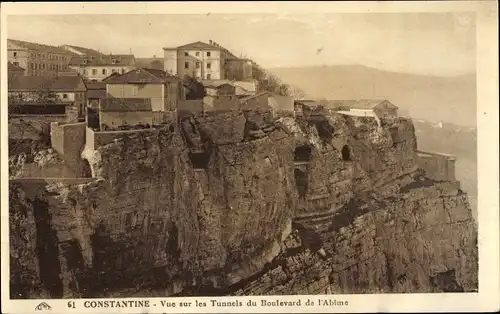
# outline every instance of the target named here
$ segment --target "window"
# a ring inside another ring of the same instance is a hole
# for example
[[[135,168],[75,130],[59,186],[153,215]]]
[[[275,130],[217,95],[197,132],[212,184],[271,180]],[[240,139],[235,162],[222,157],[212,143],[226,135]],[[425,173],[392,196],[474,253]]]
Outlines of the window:
[[[189,56],[189,53],[187,52],[184,53],[185,56]]]
[[[86,75],[87,75],[87,70],[85,69],[83,69],[83,74]]]
[[[68,96],[65,92],[63,95],[63,99],[67,99],[68,97]]]
[[[189,62],[185,62],[184,67],[185,69],[189,69]]]
[[[207,52],[207,57],[210,57],[211,56],[211,52]]]
[[[19,62],[13,62],[14,65],[19,66]]]
[[[211,64],[209,61],[207,64],[207,69],[211,69]]]
[[[196,52],[196,56],[199,56],[201,54],[198,52]]]
[[[17,57],[17,52],[14,52],[13,55],[15,57]]]
[[[138,86],[132,86],[132,94],[133,96],[137,96],[138,92]]]
[[[196,68],[200,68],[200,63],[198,62],[196,62]]]
[[[122,68],[121,70],[121,74],[124,74],[125,72],[125,68]]]
[[[106,75],[106,69],[102,69],[102,74],[105,75]]]
[[[211,78],[211,74],[207,74],[206,77],[209,81]]]
[[[92,75],[97,75],[97,69],[92,69]]]

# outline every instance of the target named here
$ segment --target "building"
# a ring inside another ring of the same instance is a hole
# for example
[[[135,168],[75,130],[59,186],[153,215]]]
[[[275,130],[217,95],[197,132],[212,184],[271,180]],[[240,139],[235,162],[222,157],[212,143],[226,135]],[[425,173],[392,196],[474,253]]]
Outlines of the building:
[[[77,55],[72,58],[69,64],[70,68],[89,80],[100,81],[114,73],[123,74],[135,69],[135,57],[132,55]]]
[[[26,69],[26,75],[47,76],[57,75],[60,72],[65,72],[69,71],[69,63],[74,54],[60,47],[46,45],[17,40],[9,39],[8,38],[7,43],[8,61],[15,65]]]
[[[373,112],[377,117],[381,118],[386,117],[396,117],[397,115],[398,107],[393,104],[387,100],[378,100],[362,99],[364,100],[359,100],[349,106],[349,111],[354,112],[361,113],[366,113],[366,115],[371,115]]]
[[[102,56],[103,54],[96,50],[77,46],[71,45],[62,45],[61,48],[76,55],[81,56]]]
[[[235,95],[236,91],[236,90],[235,86],[227,81],[223,80],[216,81],[212,80],[213,81],[202,81],[203,86],[204,84],[205,91],[207,96],[214,96]]]
[[[107,98],[100,101],[98,112],[98,123],[101,131],[123,130],[127,129],[138,128],[142,129],[151,127],[153,124],[153,114],[152,110],[151,99],[131,98]]]
[[[205,96],[203,99],[203,112],[215,112],[224,111],[239,110],[241,105],[240,100],[235,96]]]
[[[245,110],[266,111],[274,112],[274,108],[270,106],[269,101],[269,96],[268,92],[261,92],[261,93],[243,98],[240,99],[240,104],[241,102],[240,108]]]
[[[164,70],[169,73],[180,77],[189,76],[202,80],[221,80],[229,78],[235,80],[252,79],[252,65],[251,61],[244,59],[240,59],[235,56],[228,50],[210,39],[208,44],[200,41],[173,48],[164,48]]]
[[[172,111],[176,109],[178,101],[185,99],[184,91],[181,80],[179,78],[169,75],[164,71],[158,70],[139,68],[120,75],[116,75],[105,80],[106,86],[106,93],[108,97],[119,98],[147,98],[151,100],[152,110],[156,112]]]
[[[30,115],[63,115],[70,121],[83,120],[85,116],[86,96],[86,86],[81,76],[57,76],[53,77],[39,76],[14,76],[9,78],[8,84],[9,102],[9,109],[17,114]]]
[[[97,109],[99,104],[100,100],[103,99],[107,98],[106,86],[106,82],[86,82],[87,90],[87,108],[92,108]]]
[[[26,71],[27,70],[23,68],[10,62],[8,62],[8,77],[20,75],[25,75]]]

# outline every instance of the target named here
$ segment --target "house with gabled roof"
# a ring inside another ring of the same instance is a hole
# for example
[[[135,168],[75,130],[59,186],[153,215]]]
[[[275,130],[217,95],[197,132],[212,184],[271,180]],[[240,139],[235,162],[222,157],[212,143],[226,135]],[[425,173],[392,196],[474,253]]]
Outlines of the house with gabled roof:
[[[9,108],[18,114],[31,115],[68,115],[68,120],[84,119],[85,115],[86,97],[86,86],[81,76],[57,76],[53,77],[41,76],[13,76],[8,79]]]
[[[60,47],[12,39],[7,39],[7,57],[8,61],[15,65],[26,69],[26,75],[34,75],[43,76],[56,75],[61,72],[67,72],[69,69],[68,65],[70,60],[74,54]]]
[[[104,82],[106,85],[106,93],[108,97],[119,98],[146,98],[151,100],[152,111],[160,112],[176,110],[178,101],[185,99],[184,91],[181,80],[177,77],[168,74],[164,71],[154,69],[138,68],[119,75],[115,75],[107,78]]]
[[[135,59],[134,55],[128,54],[112,54],[106,55],[100,54],[102,55],[76,55],[72,57],[69,63],[70,68],[84,77],[88,80],[101,81],[114,73],[123,74],[132,70],[135,69]]]
[[[228,71],[232,71],[234,67],[237,71],[243,73],[250,78],[252,74],[248,74],[248,67],[244,67],[246,72],[239,68],[239,64],[247,65],[246,59],[241,62],[235,62],[240,60],[230,51],[212,40],[207,43],[200,41],[194,42],[176,47],[164,48],[164,70],[169,73],[183,77],[186,75],[202,80],[221,80],[230,77],[237,80],[237,75],[228,75]]]
[[[152,110],[151,99],[145,98],[108,98],[102,100],[99,105],[99,120],[98,124],[101,131],[108,131],[112,130],[134,128],[132,127],[148,128],[152,126],[153,122],[153,114]]]

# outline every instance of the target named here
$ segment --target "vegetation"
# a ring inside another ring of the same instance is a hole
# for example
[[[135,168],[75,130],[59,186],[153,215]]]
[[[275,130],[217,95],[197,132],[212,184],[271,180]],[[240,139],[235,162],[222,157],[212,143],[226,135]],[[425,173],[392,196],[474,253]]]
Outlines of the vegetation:
[[[183,85],[187,90],[186,95],[186,99],[189,100],[195,100],[202,99],[205,95],[205,91],[204,87],[202,83],[196,79],[190,76],[186,75],[183,80]]]

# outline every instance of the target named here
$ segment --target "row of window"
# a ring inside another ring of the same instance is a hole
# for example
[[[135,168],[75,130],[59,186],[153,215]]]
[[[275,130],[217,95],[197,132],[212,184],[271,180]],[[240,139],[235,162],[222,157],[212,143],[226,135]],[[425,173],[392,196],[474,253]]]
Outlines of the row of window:
[[[105,75],[111,74],[114,73],[124,74],[125,72],[125,68],[117,69],[111,69],[111,71],[108,71],[108,69],[104,68],[102,70],[101,68],[100,74]],[[91,69],[91,71],[87,71],[87,69],[83,69],[83,74],[85,75],[89,74],[89,72],[93,75],[98,75],[99,72],[98,69]]]
[[[69,57],[60,55],[57,55],[49,53],[48,54],[35,52],[30,52],[30,57],[34,58],[38,58],[51,60],[68,61],[69,61]],[[17,55],[16,51],[15,53],[14,51],[14,57],[18,56]]]
[[[53,64],[37,63],[29,63],[29,66],[31,70],[44,70],[59,71],[68,70],[68,66],[66,65]]]
[[[185,65],[185,69],[189,69],[190,65],[190,62],[185,62],[184,67]],[[211,69],[211,63],[210,62],[206,63],[206,69]],[[200,68],[201,66],[200,62],[196,62],[195,65],[196,68]]]
[[[209,57],[211,56],[211,52],[209,50],[207,53],[206,51],[206,56]],[[200,53],[202,52],[195,52],[195,56],[200,56]],[[189,52],[186,51],[184,54],[185,56],[189,56]]]

